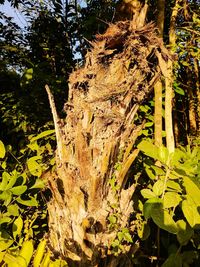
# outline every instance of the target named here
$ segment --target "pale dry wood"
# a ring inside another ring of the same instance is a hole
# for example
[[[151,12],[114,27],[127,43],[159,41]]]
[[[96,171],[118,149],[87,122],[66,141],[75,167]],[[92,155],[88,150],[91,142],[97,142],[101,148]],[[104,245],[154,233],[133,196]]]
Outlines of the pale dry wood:
[[[156,34],[153,24],[149,24],[135,29],[131,28],[131,22],[127,21],[110,25],[105,34],[97,36],[86,56],[86,65],[72,73],[69,80],[69,98],[65,106],[67,115],[63,125],[60,130],[52,95],[49,95],[55,125],[57,129],[57,142],[61,141],[61,145],[56,148],[60,155],[56,162],[56,167],[48,178],[53,199],[48,203],[49,217],[49,242],[61,257],[68,258],[77,266],[117,266],[119,262],[111,254],[108,258],[108,252],[120,229],[127,228],[134,233],[131,229],[130,216],[133,211],[132,194],[133,196],[138,181],[133,179],[129,186],[130,170],[139,152],[134,144],[146,122],[136,124],[135,119],[141,103],[151,95],[155,84],[160,77],[165,75],[166,62],[164,58],[169,58],[167,51]],[[109,216],[114,214],[120,215],[116,223],[118,227],[110,228]],[[122,255],[123,264],[129,264],[127,255]],[[114,191],[111,179],[118,185],[118,189]],[[128,244],[126,254],[134,248]],[[119,170],[117,166],[122,166]]]

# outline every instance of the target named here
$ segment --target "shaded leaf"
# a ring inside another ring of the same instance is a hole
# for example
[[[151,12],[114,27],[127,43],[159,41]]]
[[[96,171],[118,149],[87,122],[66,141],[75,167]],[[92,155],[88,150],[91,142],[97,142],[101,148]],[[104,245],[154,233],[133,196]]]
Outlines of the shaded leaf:
[[[194,230],[190,227],[188,223],[183,220],[180,220],[176,222],[178,228],[177,237],[178,240],[181,245],[186,245],[193,235],[194,234]]]

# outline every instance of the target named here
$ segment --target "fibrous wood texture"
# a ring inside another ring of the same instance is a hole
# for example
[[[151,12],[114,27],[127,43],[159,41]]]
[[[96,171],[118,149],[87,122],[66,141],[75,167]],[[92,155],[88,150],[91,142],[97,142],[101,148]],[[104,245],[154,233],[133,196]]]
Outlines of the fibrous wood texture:
[[[49,217],[49,242],[51,247],[61,256],[68,259],[69,265],[76,266],[117,266],[119,259],[108,255],[113,241],[120,229],[130,227],[130,216],[133,212],[132,196],[135,190],[136,182],[129,183],[129,170],[138,154],[138,150],[134,145],[144,123],[138,125],[133,121],[141,103],[150,96],[155,83],[162,76],[170,59],[167,51],[164,47],[161,40],[157,37],[153,24],[149,24],[136,30],[129,21],[125,21],[110,25],[104,35],[96,35],[96,40],[91,43],[91,47],[86,56],[85,65],[72,73],[69,80],[69,98],[65,106],[67,116],[62,126],[55,118],[55,126],[58,130],[57,139],[58,145],[57,149],[56,168],[49,176],[49,185],[52,192],[52,198],[48,205]],[[116,227],[112,227],[108,218],[114,214],[116,215]],[[126,254],[132,247],[128,245]],[[134,230],[130,230],[132,235],[134,235]],[[129,258],[124,256],[125,261]]]

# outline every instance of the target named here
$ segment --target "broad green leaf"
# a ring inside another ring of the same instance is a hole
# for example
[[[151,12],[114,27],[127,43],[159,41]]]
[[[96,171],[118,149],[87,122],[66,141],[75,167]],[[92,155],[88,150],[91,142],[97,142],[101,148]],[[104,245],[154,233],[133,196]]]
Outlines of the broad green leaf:
[[[196,251],[184,251],[182,254],[182,256],[183,262],[188,264],[188,266],[190,265],[191,267],[191,265],[194,261],[194,260],[199,258],[199,253]]]
[[[157,197],[156,196],[156,195],[152,190],[148,189],[143,189],[142,188],[141,193],[143,197],[148,199],[153,198]]]
[[[8,206],[12,200],[12,194],[9,190],[8,193],[8,195],[6,199],[4,201],[4,206]],[[6,190],[6,192],[7,192],[7,191]]]
[[[10,176],[8,183],[5,189],[7,190],[13,187],[17,180],[18,176],[18,174],[16,173],[12,173]]]
[[[4,158],[5,157],[5,153],[6,153],[5,147],[2,141],[0,139],[0,158]]]
[[[151,168],[147,167],[146,166],[145,170],[147,174],[151,180],[155,180],[156,176],[153,172]]]
[[[152,219],[153,219],[154,223],[162,229],[165,230],[170,233],[175,234],[177,233],[178,229],[176,224],[172,217],[168,212],[167,210],[164,210],[162,206],[158,206],[158,207],[152,209],[150,214]]]
[[[174,254],[171,254],[165,262],[163,263],[161,267],[182,267],[182,256],[178,253]]]
[[[12,230],[13,236],[15,240],[16,238],[16,237],[21,235],[21,232],[23,228],[23,221],[20,215],[13,223]]]
[[[0,251],[3,251],[7,249],[12,245],[14,241],[6,231],[2,230],[0,232]]]
[[[10,177],[9,173],[5,172],[3,172],[2,176],[2,180],[0,184],[0,191],[2,191],[6,190],[6,187],[10,179]]]
[[[143,213],[146,220],[150,218],[151,216],[151,212],[153,208],[155,208],[162,207],[163,205],[163,203],[161,199],[154,197],[156,198],[151,198],[146,201],[143,206]]]
[[[193,200],[198,207],[200,207],[200,190],[196,183],[191,179],[187,177],[183,177],[183,184],[187,193],[187,195],[189,195]]]
[[[33,240],[27,240],[29,241],[24,241],[22,245],[22,247],[20,251],[19,256],[16,257],[16,263],[19,264],[20,267],[25,267],[29,266],[29,264],[33,255],[34,249],[33,244]]]
[[[55,133],[55,130],[47,130],[45,131],[44,131],[36,136],[30,139],[30,141],[31,143],[38,140],[39,139],[43,138],[47,136],[51,135]]]
[[[9,224],[7,223],[11,222],[12,219],[11,218],[4,215],[1,219],[0,217],[0,225],[4,223]]]
[[[30,187],[30,189],[41,189],[45,187],[45,181],[41,179],[37,178],[33,186]]]
[[[44,266],[41,263],[42,259],[45,255],[46,254],[45,250],[46,246],[46,241],[47,243],[46,239],[42,239],[44,240],[41,240],[38,246],[34,256],[33,263],[33,267]]]
[[[164,196],[163,203],[164,208],[167,208],[176,207],[181,201],[182,200],[179,194],[175,192],[166,192]]]
[[[19,214],[19,208],[17,204],[14,204],[10,205],[7,207],[7,211],[9,215],[14,216],[18,216]]]
[[[194,230],[190,227],[188,223],[183,220],[180,220],[176,222],[178,229],[177,236],[178,242],[179,240],[180,245],[187,245],[187,244],[193,235],[194,234]]]
[[[38,144],[36,143],[38,142],[33,142],[35,143],[31,143],[26,146],[29,147],[32,151],[36,150],[34,151],[38,151],[40,148]]]
[[[200,229],[200,215],[198,211],[198,207],[191,197],[187,195],[187,197],[182,203],[182,210],[185,217],[190,226],[194,228]]]
[[[156,147],[153,143],[149,141],[144,140],[140,142],[137,147],[146,155],[154,159],[159,159],[158,152],[158,147]]]
[[[158,176],[165,176],[165,172],[161,167],[155,166],[151,166],[151,168],[156,172],[154,173]]]
[[[22,199],[20,198],[22,197],[18,197],[16,200],[17,202],[23,205],[28,206],[38,206],[38,202],[37,201],[34,197],[29,197],[31,198],[26,200]]]
[[[180,187],[179,183],[171,180],[168,180],[167,183],[167,189],[169,190],[173,190],[181,193],[182,191],[181,187]]]
[[[160,196],[163,192],[165,188],[164,187],[164,182],[161,180],[160,180],[156,181],[156,182],[153,186],[153,191],[156,196]]]
[[[11,192],[15,195],[21,195],[27,190],[27,186],[23,185],[21,186],[17,186],[10,189]]]
[[[42,169],[41,167],[35,159],[35,157],[31,157],[33,158],[28,159],[27,164],[29,170],[31,174],[35,176],[40,177],[42,173]]]
[[[9,198],[11,198],[9,197],[13,194],[8,190],[5,190],[7,191],[2,191],[4,192],[0,193],[0,200],[7,200]]]
[[[165,164],[167,164],[169,159],[169,152],[167,148],[163,146],[160,146],[158,149],[158,153],[160,161]]]

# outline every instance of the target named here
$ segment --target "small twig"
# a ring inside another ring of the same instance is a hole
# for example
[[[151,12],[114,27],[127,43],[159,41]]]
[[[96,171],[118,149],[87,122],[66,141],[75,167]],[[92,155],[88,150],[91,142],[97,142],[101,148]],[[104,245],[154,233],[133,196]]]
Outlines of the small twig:
[[[46,83],[45,87],[48,97],[51,110],[53,117],[54,124],[56,137],[57,145],[58,154],[61,164],[63,161],[62,138],[60,129],[59,125],[60,119],[57,113],[57,112],[53,95],[52,94],[48,85]]]

